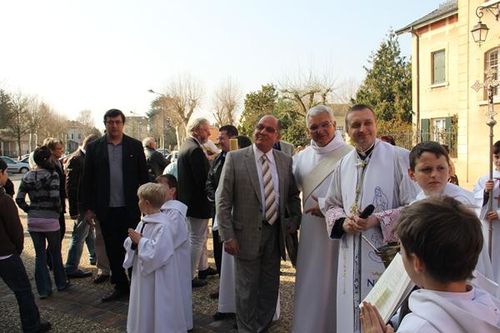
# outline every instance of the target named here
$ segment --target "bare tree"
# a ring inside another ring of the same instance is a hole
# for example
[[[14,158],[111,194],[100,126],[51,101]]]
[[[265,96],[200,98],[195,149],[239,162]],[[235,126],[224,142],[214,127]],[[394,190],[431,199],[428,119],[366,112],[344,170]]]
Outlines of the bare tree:
[[[170,122],[176,131],[177,145],[179,148],[186,136],[186,127],[195,109],[200,105],[203,92],[201,83],[188,74],[180,76],[169,84],[165,94],[163,94],[164,109],[169,118]]]
[[[231,78],[228,78],[224,83],[219,86],[215,92],[213,100],[213,109],[212,113],[215,119],[218,126],[228,125],[229,124],[234,125],[236,122],[236,112],[241,100],[242,95],[237,85],[233,82]]]
[[[11,107],[10,111],[9,120],[6,127],[16,140],[18,148],[18,156],[20,157],[22,153],[22,149],[21,140],[23,136],[29,132],[29,115],[30,111],[29,108],[31,101],[31,97],[24,95],[20,92],[19,92],[11,96]]]
[[[313,73],[311,69],[307,73],[303,74],[299,73],[295,79],[286,79],[284,83],[280,83],[280,91],[284,99],[290,100],[296,104],[296,111],[302,115],[306,115],[307,111],[312,107],[318,104],[326,104],[330,102],[332,97],[332,93],[334,89],[334,80],[327,75],[319,76]]]
[[[337,86],[334,90],[333,97],[333,102],[341,104],[351,104],[356,95],[356,93],[359,87],[359,82],[355,80],[355,79],[351,77],[343,81],[339,84]]]

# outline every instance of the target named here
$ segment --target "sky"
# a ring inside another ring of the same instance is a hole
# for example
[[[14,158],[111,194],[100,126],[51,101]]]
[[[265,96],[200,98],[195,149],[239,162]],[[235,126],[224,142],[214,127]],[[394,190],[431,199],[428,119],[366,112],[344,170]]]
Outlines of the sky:
[[[147,90],[165,92],[170,81],[188,73],[204,87],[204,96],[197,115],[210,116],[213,91],[229,78],[238,85],[243,95],[259,89],[263,84],[284,82],[311,71],[319,76],[326,76],[338,86],[349,81],[362,82],[370,54],[376,50],[391,28],[397,30],[437,8],[445,0],[367,0],[363,1],[317,0],[300,1],[252,0],[98,0],[45,1],[33,0],[2,1],[1,14],[0,89],[38,96],[55,110],[73,120],[81,110],[91,110],[95,120],[100,120],[104,112],[111,108],[118,108],[127,113],[145,114],[155,96]],[[409,56],[411,52],[411,37],[407,34],[399,37],[403,54]]]

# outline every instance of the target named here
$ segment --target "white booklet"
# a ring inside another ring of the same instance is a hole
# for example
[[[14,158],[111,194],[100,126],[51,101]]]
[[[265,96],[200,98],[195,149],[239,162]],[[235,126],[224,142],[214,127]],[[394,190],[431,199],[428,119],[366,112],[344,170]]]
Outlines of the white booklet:
[[[375,285],[363,301],[369,302],[377,308],[385,323],[387,323],[397,310],[406,297],[408,296],[415,285],[411,280],[404,267],[401,255],[398,253],[384,272],[377,281]],[[362,303],[358,306],[362,307]]]

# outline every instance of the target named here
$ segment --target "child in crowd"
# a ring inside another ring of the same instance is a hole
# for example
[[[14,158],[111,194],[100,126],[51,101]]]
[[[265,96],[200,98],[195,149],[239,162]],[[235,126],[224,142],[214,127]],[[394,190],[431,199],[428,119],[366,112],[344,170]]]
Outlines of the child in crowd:
[[[6,192],[5,187],[8,179],[7,166],[6,162],[0,159],[0,208],[0,248],[0,276],[8,287],[13,291],[16,297],[19,308],[21,320],[21,324],[23,332],[45,332],[51,329],[51,325],[49,322],[40,320],[39,311],[35,303],[30,282],[20,255],[23,249],[24,241],[23,227],[22,227],[17,208],[12,198]]]
[[[138,191],[139,201],[139,208],[144,215],[136,229],[129,229],[129,236],[124,243],[126,254],[123,267],[128,268],[133,267],[132,271],[131,286],[127,325],[127,332],[167,332],[178,333],[187,331],[184,309],[183,305],[183,286],[179,278],[179,268],[175,259],[175,241],[169,225],[172,221],[169,215],[161,212],[160,209],[165,201],[166,193],[164,186],[152,183],[148,183],[139,187]]]
[[[412,312],[405,317],[398,328],[398,332],[420,332],[424,333],[443,332],[465,333],[470,332],[492,333],[500,331],[500,301],[482,290],[469,284],[467,280],[471,278],[483,245],[483,240],[480,223],[475,213],[453,198],[447,197],[434,197],[414,203],[402,211],[397,231],[401,244],[401,253],[405,269],[412,280],[422,289],[414,291],[410,296],[409,307]],[[362,307],[360,317],[364,333],[395,332],[392,328],[384,323],[375,307],[365,302]]]
[[[473,193],[466,190],[458,186],[448,182],[449,174],[449,157],[447,152],[442,145],[436,142],[428,141],[417,144],[411,151],[409,156],[410,162],[409,176],[412,180],[416,181],[422,190],[417,196],[415,202],[431,196],[449,196],[459,201],[472,210],[476,205]],[[488,278],[492,278],[493,274],[491,264],[488,257],[487,247],[484,246],[479,258],[477,270]]]
[[[38,148],[34,152],[34,160],[37,166],[31,171],[25,174],[21,182],[16,199],[16,202],[21,209],[27,213],[28,219],[28,230],[32,239],[36,255],[35,264],[35,280],[40,299],[44,299],[48,297],[52,294],[52,285],[47,264],[46,240],[48,243],[48,251],[53,263],[53,270],[55,283],[58,291],[62,291],[68,288],[69,284],[62,261],[61,253],[61,249],[59,217],[61,209],[61,205],[59,188],[65,184],[60,184],[54,158],[48,147],[43,146]],[[29,206],[25,199],[27,194],[31,200]]]
[[[500,206],[498,198],[500,197],[500,141],[496,141],[493,147],[493,161],[494,165],[493,180],[490,180],[490,174],[480,177],[474,188],[474,193],[478,207],[481,207],[480,218],[483,223],[483,234],[485,238],[485,242],[489,242],[489,226],[490,220],[493,224],[492,243],[492,253],[494,254],[491,261],[493,272],[493,276],[492,278],[495,282],[500,283],[500,254],[500,227]],[[492,197],[492,205],[491,210],[489,209],[488,202],[491,195]]]
[[[184,318],[186,322],[186,326],[188,330],[193,329],[192,308],[191,266],[190,265],[191,260],[189,234],[188,226],[186,220],[187,206],[176,199],[177,180],[175,176],[168,174],[156,177],[156,182],[164,186],[165,190],[165,196],[166,202],[162,205],[161,210],[167,217],[169,221],[168,226],[173,237],[175,250],[174,255],[174,260],[176,261],[178,277],[181,284],[182,302],[184,310]]]

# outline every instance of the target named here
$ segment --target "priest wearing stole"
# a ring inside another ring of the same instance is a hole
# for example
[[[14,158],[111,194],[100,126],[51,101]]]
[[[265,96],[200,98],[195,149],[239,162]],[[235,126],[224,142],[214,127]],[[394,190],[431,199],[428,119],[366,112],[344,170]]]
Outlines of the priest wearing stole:
[[[354,106],[346,113],[346,129],[355,146],[355,150],[347,154],[339,163],[335,169],[324,207],[328,236],[339,240],[339,251],[337,281],[337,332],[347,333],[360,332],[359,313],[358,305],[368,293],[384,270],[384,264],[365,240],[379,247],[390,241],[394,241],[393,229],[401,208],[414,200],[417,193],[417,187],[407,174],[409,163],[409,151],[376,139],[377,131],[375,114],[370,106],[359,104]],[[364,218],[360,217],[362,211],[369,205],[375,206],[374,214]]]
[[[325,220],[318,203],[323,203],[329,187],[335,167],[342,157],[352,150],[352,146],[345,143],[340,135],[336,135],[336,122],[333,112],[328,106],[318,105],[309,110],[306,117],[306,124],[311,140],[310,146],[294,156],[294,174],[297,184],[303,195],[303,211],[296,271],[295,298],[293,332],[335,332],[336,328],[335,314],[336,310],[336,286],[331,285],[337,276],[338,242],[332,242],[324,231]]]

